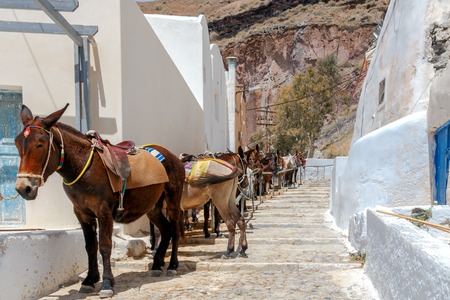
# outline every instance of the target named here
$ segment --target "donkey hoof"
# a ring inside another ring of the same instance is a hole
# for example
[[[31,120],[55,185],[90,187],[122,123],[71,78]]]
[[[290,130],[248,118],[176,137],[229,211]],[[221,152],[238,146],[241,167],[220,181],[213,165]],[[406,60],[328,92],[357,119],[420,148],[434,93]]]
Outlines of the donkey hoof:
[[[231,258],[230,254],[223,254],[221,257],[221,259],[230,259]]]
[[[90,293],[94,292],[95,286],[85,285],[81,285],[80,290],[79,288],[79,293]]]
[[[238,257],[247,258],[248,258],[248,255],[244,252],[240,251],[242,252],[239,252]]]
[[[150,277],[160,277],[163,272],[161,271],[163,270],[150,270]]]
[[[177,270],[172,269],[168,269],[166,273],[167,276],[172,276],[170,277],[175,276],[178,274]]]
[[[111,289],[107,289],[105,290],[101,290],[99,294],[99,298],[108,298],[113,296],[114,295],[114,291]]]

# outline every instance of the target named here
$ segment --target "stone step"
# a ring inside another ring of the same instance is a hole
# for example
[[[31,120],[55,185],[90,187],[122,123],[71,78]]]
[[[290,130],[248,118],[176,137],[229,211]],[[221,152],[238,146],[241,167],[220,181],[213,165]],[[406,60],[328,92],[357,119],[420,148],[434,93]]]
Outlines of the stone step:
[[[285,202],[290,203],[288,202],[297,203],[303,203],[301,202],[307,203],[328,202],[330,198],[328,196],[326,197],[318,197],[314,196],[310,197],[287,196],[283,196],[283,198],[279,198],[277,197],[270,199],[268,199],[258,203]]]
[[[295,211],[295,210],[299,211],[303,211],[307,209],[312,210],[314,209],[317,210],[325,211],[329,209],[329,204],[323,203],[317,202],[319,203],[298,203],[294,204],[290,203],[265,203],[261,204],[256,207],[256,211],[266,210],[283,209]]]
[[[211,271],[218,272],[222,271],[249,272],[261,271],[262,272],[275,271],[296,272],[300,272],[306,270],[317,270],[317,272],[322,272],[336,270],[343,270],[348,269],[361,268],[361,264],[357,262],[333,263],[321,263],[299,262],[301,263],[293,262],[285,262],[277,263],[263,262],[254,264],[238,263],[231,264],[210,262],[202,262],[195,265],[196,271]]]
[[[308,224],[317,224],[313,227],[325,227],[329,224],[321,218],[315,217],[302,217],[292,218],[287,221],[286,218],[278,217],[280,218],[272,217],[271,218],[265,217],[256,217],[247,220],[247,224],[252,224],[253,228],[262,228],[266,227],[281,228],[298,228],[305,227],[303,224],[307,223]],[[308,225],[305,226],[309,227]]]
[[[245,258],[237,258],[233,264],[219,261],[219,262],[204,261],[198,262],[180,261],[178,271],[181,275],[186,273],[195,271],[214,272],[256,272],[254,271],[267,272],[279,271],[282,272],[295,272],[314,271],[319,273],[340,270],[348,270],[362,268],[362,264],[359,262],[339,262],[335,263],[331,262],[271,262],[249,263],[245,263]],[[151,260],[146,261],[142,260],[135,260],[133,261],[120,261],[112,262],[113,273],[121,272],[144,271],[150,271],[152,263]],[[86,274],[81,274],[80,277],[84,278]],[[236,260],[242,260],[237,262]]]
[[[297,212],[293,211],[289,213],[283,214],[283,210],[281,213],[273,213],[272,215],[268,216],[264,214],[259,214],[256,212],[251,215],[247,220],[248,222],[252,221],[256,222],[261,222],[265,223],[267,222],[278,223],[282,223],[286,221],[284,220],[289,220],[290,222],[297,223],[312,223],[316,222],[318,223],[322,223],[324,219],[324,212],[318,211],[317,209],[317,213],[305,213],[302,211]]]
[[[281,244],[304,245],[322,245],[343,244],[343,238],[329,237],[316,237],[312,238],[298,237],[258,237],[253,237],[250,239],[248,239],[249,244],[261,244],[265,245],[270,244]],[[195,238],[187,238],[182,246],[187,247],[193,245],[226,245],[228,240],[227,238],[211,238],[197,237]]]
[[[285,199],[294,198],[304,199],[313,198],[329,198],[329,193],[303,193],[299,194],[289,193],[285,193],[282,198]],[[277,199],[278,197],[281,198],[281,197],[278,196],[274,198],[271,198],[271,200]]]
[[[268,213],[266,212],[261,212],[260,210],[256,210],[255,212],[250,215],[254,219],[258,218],[259,219],[263,219],[278,218],[287,219],[296,218],[294,219],[301,218],[316,218],[320,220],[324,219],[324,213],[322,212],[318,212],[317,210],[309,211],[298,211],[290,209],[283,209],[277,208],[272,211]]]
[[[288,239],[292,238],[303,239],[310,239],[314,238],[319,239],[336,238],[336,232],[324,226],[310,225],[293,226],[289,227],[286,224],[284,227],[273,225],[256,224],[251,228],[247,228],[247,239],[249,244],[258,239],[265,239],[284,238]],[[222,237],[216,239],[215,234],[211,233],[212,237],[208,238],[204,238],[203,232],[199,232],[195,235],[186,235],[186,243],[191,244],[195,243],[208,245],[218,243],[226,243],[227,239]],[[223,230],[222,232],[227,238],[228,233]],[[237,239],[239,235],[239,231],[236,232]]]
[[[295,228],[302,229],[300,228],[308,229],[308,230],[316,228],[319,230],[327,230],[329,226],[327,226],[332,224],[328,221],[323,220],[321,223],[315,222],[303,222],[300,224],[288,222],[284,221],[285,222],[252,222],[252,220],[249,220],[250,225],[247,226],[247,230],[250,231],[254,229],[262,229],[267,230],[271,228],[278,228],[276,229],[283,228],[288,228],[290,229]],[[332,231],[331,228],[330,231]]]

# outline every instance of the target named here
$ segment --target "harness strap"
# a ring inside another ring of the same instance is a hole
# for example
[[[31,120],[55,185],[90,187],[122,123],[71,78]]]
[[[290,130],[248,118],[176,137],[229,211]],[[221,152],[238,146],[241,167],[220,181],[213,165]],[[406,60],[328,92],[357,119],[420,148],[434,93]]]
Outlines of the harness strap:
[[[126,179],[124,182],[122,191],[120,193],[120,197],[118,211],[123,211],[124,209],[123,205],[123,201],[126,189],[127,181]]]
[[[80,173],[76,179],[71,182],[66,182],[63,178],[63,183],[68,186],[72,185],[78,181],[84,174],[89,166],[91,164],[95,148],[92,145],[92,147],[88,160],[85,165],[83,169]]]
[[[55,127],[55,128],[59,134],[61,139],[61,149],[60,160],[57,169],[56,169],[57,171],[61,169],[64,163],[65,154],[64,147],[64,143],[62,135],[59,129],[60,128]]]
[[[52,146],[53,148],[53,133],[42,127],[38,126],[28,126],[25,131],[24,134],[25,138],[29,135],[30,131],[31,128],[35,128],[43,130],[49,134],[49,144],[48,151],[46,159],[44,166],[40,175],[35,174],[31,174],[25,173],[27,174],[21,173],[17,174],[17,178],[39,178],[39,186],[43,186],[45,182],[44,175],[49,162]]]

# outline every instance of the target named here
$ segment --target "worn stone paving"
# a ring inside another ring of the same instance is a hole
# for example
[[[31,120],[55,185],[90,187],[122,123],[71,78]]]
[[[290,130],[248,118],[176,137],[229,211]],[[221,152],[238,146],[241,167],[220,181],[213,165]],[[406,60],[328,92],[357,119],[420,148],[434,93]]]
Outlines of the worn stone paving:
[[[361,261],[353,260],[346,245],[346,238],[332,228],[330,219],[327,213],[329,202],[329,181],[308,182],[295,188],[276,192],[274,196],[255,202],[256,210],[247,214],[247,235],[249,246],[247,258],[237,257],[230,259],[222,259],[221,255],[226,249],[226,237],[204,239],[201,232],[201,224],[197,224],[196,229],[187,233],[186,243],[179,248],[180,265],[177,276],[168,276],[164,273],[159,277],[151,277],[148,272],[151,261],[150,255],[140,259],[128,259],[116,262],[113,270],[116,280],[114,299],[291,299],[356,299],[375,300],[379,299],[364,271]],[[79,294],[80,280],[77,281],[42,299],[98,299],[99,283],[94,294]],[[222,223],[222,229],[226,235],[225,227]]]

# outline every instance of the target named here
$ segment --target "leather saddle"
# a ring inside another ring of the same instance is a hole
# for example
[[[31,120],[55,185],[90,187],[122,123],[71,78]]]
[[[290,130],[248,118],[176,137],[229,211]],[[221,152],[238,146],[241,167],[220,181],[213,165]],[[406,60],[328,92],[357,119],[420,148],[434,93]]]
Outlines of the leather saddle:
[[[112,144],[107,140],[103,139],[98,132],[91,130],[86,133],[86,135],[91,141],[93,145],[98,151],[104,163],[112,172],[120,177],[124,181],[128,179],[131,170],[130,165],[128,158],[128,155],[132,155],[137,154],[139,150],[132,141],[124,141],[117,144]]]

